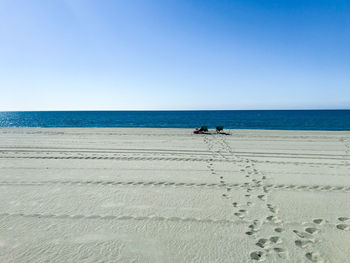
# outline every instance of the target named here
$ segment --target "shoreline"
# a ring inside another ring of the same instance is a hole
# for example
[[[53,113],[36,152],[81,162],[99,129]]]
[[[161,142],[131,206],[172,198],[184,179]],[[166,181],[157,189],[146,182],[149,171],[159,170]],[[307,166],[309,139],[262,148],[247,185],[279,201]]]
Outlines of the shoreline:
[[[40,127],[34,126],[18,126],[14,127],[12,126],[8,126],[6,127],[0,126],[0,130],[3,129],[117,129],[115,130],[122,129],[134,129],[159,130],[187,130],[192,131],[196,128],[195,127],[191,128],[186,127],[182,128],[178,127],[113,127],[115,126],[107,127],[98,127],[100,126],[92,127],[54,127],[52,126],[48,127],[44,126]],[[234,132],[247,131],[251,131],[251,132],[255,131],[260,132],[258,131],[277,132],[343,132],[350,133],[350,129],[348,130],[344,130],[340,129],[336,130],[318,129],[313,130],[309,129],[301,129],[297,130],[291,129],[265,129],[239,128],[224,128],[224,131]],[[210,132],[211,131],[215,131],[215,128],[208,128]]]

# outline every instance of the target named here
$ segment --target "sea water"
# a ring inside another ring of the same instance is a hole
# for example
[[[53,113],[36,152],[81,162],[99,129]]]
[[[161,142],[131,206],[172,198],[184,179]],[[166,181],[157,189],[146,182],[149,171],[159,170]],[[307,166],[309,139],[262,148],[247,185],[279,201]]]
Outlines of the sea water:
[[[292,130],[350,130],[350,110],[241,110],[213,111],[208,111],[46,111],[24,112],[0,112],[0,127],[139,127],[162,128],[193,128],[205,125],[210,128],[214,128],[219,125],[225,128],[240,129],[269,129]]]

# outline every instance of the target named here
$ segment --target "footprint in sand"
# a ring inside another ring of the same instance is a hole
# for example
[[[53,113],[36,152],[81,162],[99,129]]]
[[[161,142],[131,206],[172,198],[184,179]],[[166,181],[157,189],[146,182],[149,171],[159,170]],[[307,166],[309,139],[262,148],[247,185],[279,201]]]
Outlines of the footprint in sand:
[[[241,219],[245,218],[244,217],[244,214],[243,214],[239,212],[233,214]]]
[[[264,186],[263,189],[264,193],[268,193],[270,191],[269,188],[268,188]]]
[[[277,216],[275,216],[271,215],[271,216],[266,217],[266,220],[270,222],[279,223],[282,221],[280,220],[279,220]]]
[[[279,227],[277,228],[275,228],[274,231],[278,233],[280,233],[284,231],[284,229]]]
[[[240,205],[236,202],[234,202],[232,203],[233,207],[239,207]]]
[[[344,222],[350,220],[350,218],[348,217],[339,217],[338,219],[339,221]]]
[[[309,227],[305,229],[305,233],[306,232],[310,234],[315,234],[319,232],[320,230],[316,228],[310,227]]]
[[[350,230],[350,225],[344,224],[340,224],[336,225],[337,228],[341,230],[347,231]]]
[[[269,238],[270,242],[274,243],[275,244],[283,243],[282,242],[282,241],[280,237],[276,236],[273,236]]]
[[[311,246],[314,242],[311,240],[295,240],[295,245],[301,248],[305,248]]]
[[[251,259],[258,261],[262,261],[266,259],[266,257],[264,253],[265,252],[259,251],[255,251],[250,254]]]
[[[260,219],[255,219],[253,222],[253,224],[257,226],[261,226],[262,225],[262,221],[258,220]]]
[[[320,225],[323,224],[325,220],[323,219],[315,219],[314,218],[313,223]]]
[[[266,196],[264,195],[258,195],[258,197],[259,199],[264,201],[265,199],[266,201]]]
[[[248,226],[249,229],[255,232],[258,232],[256,231],[260,230],[258,226],[258,224],[253,224],[255,223],[251,224]]]
[[[262,238],[258,240],[256,244],[258,246],[262,248],[265,248],[269,246],[269,240],[264,238]]]
[[[275,213],[277,213],[279,210],[277,207],[270,204],[267,204],[267,206],[270,211],[270,212]]]
[[[283,248],[275,247],[274,250],[280,258],[287,259],[289,258],[288,252]]]
[[[310,261],[320,263],[324,262],[319,253],[315,252],[307,252],[305,255]]]
[[[301,238],[303,238],[313,240],[313,237],[310,233],[298,231],[299,230],[293,230],[294,233]]]
[[[244,234],[251,236],[249,235],[254,235],[256,233],[252,231],[248,231]]]

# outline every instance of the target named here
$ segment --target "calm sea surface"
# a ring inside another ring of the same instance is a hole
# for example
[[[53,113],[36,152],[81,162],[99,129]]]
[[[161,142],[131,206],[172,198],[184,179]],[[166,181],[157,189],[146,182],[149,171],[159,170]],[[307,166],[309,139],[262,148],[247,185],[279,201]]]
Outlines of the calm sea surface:
[[[238,110],[236,111],[63,111],[29,112],[0,112],[0,127],[109,127],[141,127],[164,128],[192,128],[204,125],[213,128],[218,125],[222,125],[226,128],[245,129],[271,129],[294,130],[350,130],[350,110],[258,110],[242,111]]]

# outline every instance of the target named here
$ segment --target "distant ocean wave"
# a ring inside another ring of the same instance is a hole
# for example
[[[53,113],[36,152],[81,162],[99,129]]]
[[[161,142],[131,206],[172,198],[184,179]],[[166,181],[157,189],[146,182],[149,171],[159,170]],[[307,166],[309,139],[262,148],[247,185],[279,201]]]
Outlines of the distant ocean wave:
[[[55,111],[21,112],[0,112],[0,127],[139,127],[162,128],[192,128],[204,125],[213,128],[218,125],[233,129],[269,129],[292,130],[350,130],[350,110],[237,110],[233,111]]]

